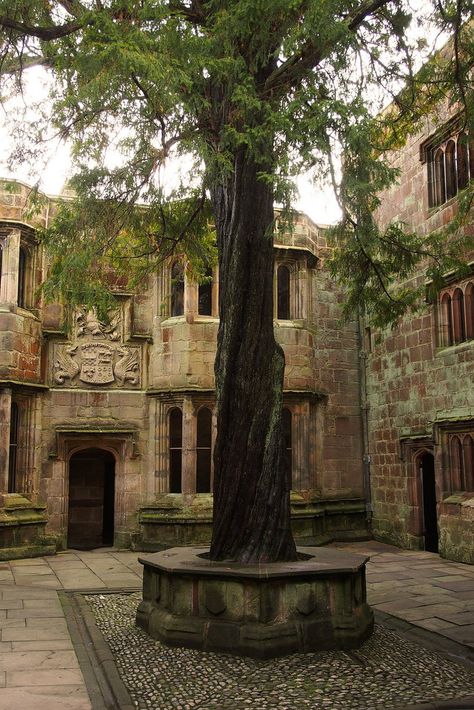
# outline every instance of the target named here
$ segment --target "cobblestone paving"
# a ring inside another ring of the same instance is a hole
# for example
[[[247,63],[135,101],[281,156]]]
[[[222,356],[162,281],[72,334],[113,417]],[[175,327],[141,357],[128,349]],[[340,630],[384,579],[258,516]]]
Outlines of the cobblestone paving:
[[[137,708],[151,710],[242,710],[252,706],[257,710],[301,710],[305,708],[335,710],[398,710],[405,705],[440,700],[458,699],[474,693],[474,671],[448,660],[436,653],[420,647],[383,627],[377,627],[373,636],[357,652],[325,652],[294,655],[270,661],[258,661],[214,653],[204,653],[192,650],[167,648],[135,626],[135,612],[141,596],[134,594],[87,595],[87,599],[92,609],[99,627],[113,652],[119,672]]]

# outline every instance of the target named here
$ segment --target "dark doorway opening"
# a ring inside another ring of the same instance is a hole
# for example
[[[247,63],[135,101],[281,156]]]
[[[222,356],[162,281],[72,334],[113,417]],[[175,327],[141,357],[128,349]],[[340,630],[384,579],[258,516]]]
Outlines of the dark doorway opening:
[[[69,467],[69,500],[68,523],[68,547],[76,549],[91,549],[102,546],[113,546],[114,532],[115,468],[115,457],[110,453],[100,449],[91,448],[76,453],[71,457]]]
[[[423,511],[425,550],[438,553],[438,533],[437,518],[436,495],[435,481],[434,458],[432,454],[426,453],[419,459],[420,474],[422,485]]]

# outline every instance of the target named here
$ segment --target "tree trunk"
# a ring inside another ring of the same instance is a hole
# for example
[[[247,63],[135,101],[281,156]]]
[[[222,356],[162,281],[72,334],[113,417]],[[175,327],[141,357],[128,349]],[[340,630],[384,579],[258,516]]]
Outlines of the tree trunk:
[[[290,480],[285,464],[281,425],[281,415],[284,363],[284,353],[274,339],[273,324],[273,282],[274,266],[273,243],[273,188],[257,176],[269,167],[256,164],[243,148],[236,153],[233,174],[226,184],[217,185],[211,193],[217,229],[220,283],[220,320],[215,368],[218,415],[218,427],[214,458],[214,520],[210,557],[214,560],[231,560],[245,563],[296,559],[296,551],[290,528]]]

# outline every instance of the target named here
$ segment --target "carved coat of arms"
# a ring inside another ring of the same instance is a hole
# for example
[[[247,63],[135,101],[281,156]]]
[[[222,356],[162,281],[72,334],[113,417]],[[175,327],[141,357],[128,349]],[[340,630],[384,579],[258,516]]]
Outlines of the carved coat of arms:
[[[113,362],[114,348],[104,343],[90,343],[81,346],[81,370],[79,375],[79,379],[84,382],[94,384],[107,384],[114,381]]]
[[[57,348],[53,366],[53,377],[55,384],[64,385],[68,380],[71,385],[76,385],[76,377],[86,384],[99,385],[105,385],[114,383],[120,387],[128,383],[132,386],[140,386],[140,361],[138,349],[124,346],[119,347],[102,342],[91,342],[78,346],[61,346]]]

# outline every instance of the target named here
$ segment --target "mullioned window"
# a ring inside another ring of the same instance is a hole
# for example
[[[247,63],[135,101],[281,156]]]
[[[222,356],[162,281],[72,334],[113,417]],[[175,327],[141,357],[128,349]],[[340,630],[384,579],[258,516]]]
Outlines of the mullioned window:
[[[450,122],[433,136],[421,145],[421,157],[427,166],[428,196],[428,206],[432,208],[442,205],[457,195],[457,193],[466,187],[471,179],[474,179],[474,139],[464,131],[459,128],[460,118]]]

